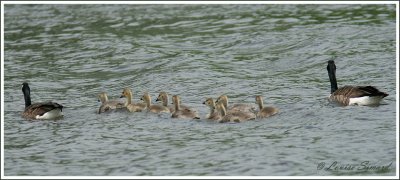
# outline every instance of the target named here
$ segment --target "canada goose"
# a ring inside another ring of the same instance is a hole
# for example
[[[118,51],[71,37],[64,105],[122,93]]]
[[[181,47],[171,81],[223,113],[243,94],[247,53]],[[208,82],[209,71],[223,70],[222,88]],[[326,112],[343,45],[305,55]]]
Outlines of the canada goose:
[[[109,112],[107,111],[119,109],[126,107],[126,104],[124,102],[116,100],[108,100],[108,97],[106,93],[104,92],[103,92],[98,95],[98,101],[102,103],[98,111],[99,115],[100,113]]]
[[[222,123],[227,122],[241,122],[249,120],[253,120],[256,118],[255,114],[249,112],[237,111],[233,111],[227,112],[222,102],[218,102],[215,108],[221,113],[222,119],[218,122]]]
[[[24,118],[33,119],[43,119],[41,120],[55,119],[59,118],[63,116],[62,110],[63,106],[57,103],[53,102],[45,102],[35,103],[33,104],[31,103],[30,90],[28,83],[24,82],[22,85],[22,91],[24,95],[25,103],[25,109],[22,115]]]
[[[133,93],[132,93],[131,89],[127,88],[124,88],[120,98],[125,97],[127,99],[126,108],[131,112],[141,112],[146,108],[146,104],[144,103],[133,103],[132,101],[133,97]]]
[[[170,112],[169,108],[161,105],[156,105],[158,104],[152,105],[151,102],[151,98],[149,94],[150,93],[145,92],[141,98],[141,100],[142,100],[146,103],[146,107],[148,110],[149,111],[155,113],[166,112],[170,113]]]
[[[263,97],[261,96],[256,96],[256,105],[257,103],[259,107],[259,111],[256,116],[259,118],[266,118],[273,115],[277,114],[279,111],[279,109],[274,107],[264,107],[263,102]]]
[[[372,86],[345,86],[338,89],[336,78],[336,68],[335,63],[332,59],[328,61],[327,69],[331,85],[331,94],[329,98],[330,100],[338,103],[342,105],[375,105],[379,103],[384,97],[388,96],[388,94],[380,91],[376,88]]]
[[[168,101],[169,97],[167,93],[165,92],[160,92],[158,98],[157,97],[156,102],[161,101],[163,106],[168,107],[171,113],[173,113],[175,110],[175,106],[173,105],[168,105]],[[184,105],[180,105],[180,108],[183,109],[190,109],[189,107]]]
[[[175,107],[175,110],[171,117],[174,118],[194,119],[200,119],[200,118],[197,112],[191,109],[187,108],[181,108],[180,106],[181,100],[180,102],[180,97],[177,95],[173,95],[172,98],[173,103]]]
[[[256,106],[252,104],[245,104],[241,103],[235,104],[228,106],[228,97],[225,95],[221,95],[216,101],[216,103],[220,102],[224,105],[226,110],[229,111],[239,111],[250,112],[254,113],[256,110]]]
[[[210,113],[208,114],[206,118],[212,120],[220,120],[222,118],[220,113],[217,111],[215,111],[215,103],[213,99],[211,98],[207,98],[206,101],[203,102],[203,104],[207,105],[210,109]]]

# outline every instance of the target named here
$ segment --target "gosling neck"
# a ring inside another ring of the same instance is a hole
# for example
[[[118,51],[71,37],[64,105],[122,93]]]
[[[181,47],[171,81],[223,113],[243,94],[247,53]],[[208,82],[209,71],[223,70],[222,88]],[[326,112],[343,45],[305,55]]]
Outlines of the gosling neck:
[[[145,95],[144,100],[148,108],[151,106],[151,99],[150,101],[151,97],[150,96],[146,96]]]
[[[132,92],[128,92],[126,96],[127,100],[127,105],[132,104]]]
[[[221,116],[225,116],[226,114],[226,110],[224,106],[223,105],[219,106],[220,108],[220,110]]]
[[[163,106],[168,106],[168,96],[166,93],[163,99]]]
[[[259,109],[262,110],[264,106],[263,107],[263,102],[261,98],[259,102],[258,101]]]
[[[222,100],[223,106],[226,108],[224,109],[228,108],[228,99],[226,98]]]
[[[175,111],[179,111],[180,109],[180,103],[178,98],[176,98],[174,99]]]
[[[100,101],[103,103],[107,102],[108,100],[108,98],[106,94],[104,94],[100,97]]]

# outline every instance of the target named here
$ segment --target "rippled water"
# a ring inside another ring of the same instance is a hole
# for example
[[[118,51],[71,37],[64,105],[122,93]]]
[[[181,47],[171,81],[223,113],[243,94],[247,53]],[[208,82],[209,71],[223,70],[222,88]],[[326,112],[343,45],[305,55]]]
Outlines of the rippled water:
[[[267,176],[276,175],[396,175],[396,5],[169,5],[7,5],[4,9],[4,51],[4,171],[6,176],[23,175],[132,175],[228,175]],[[182,103],[196,108],[203,117],[199,120],[175,120],[165,114],[157,115],[146,113],[127,113],[95,114],[98,108],[97,93],[104,91],[112,98],[118,98],[125,86],[133,89],[135,102],[147,90],[154,100],[160,91],[181,95]],[[282,110],[274,117],[237,124],[221,124],[204,120],[208,110],[202,103],[207,97],[215,98],[222,94],[229,95],[231,102],[254,102],[254,95],[264,95],[266,105],[274,105]],[[373,85],[390,94],[379,107],[340,107],[330,104],[326,99],[331,91],[326,66],[329,59],[335,59],[339,85]],[[56,121],[27,121],[20,116],[24,103],[20,85],[25,81],[30,83],[33,102],[53,100],[65,106],[63,119]],[[389,168],[361,170],[365,165],[369,167],[384,166]]]

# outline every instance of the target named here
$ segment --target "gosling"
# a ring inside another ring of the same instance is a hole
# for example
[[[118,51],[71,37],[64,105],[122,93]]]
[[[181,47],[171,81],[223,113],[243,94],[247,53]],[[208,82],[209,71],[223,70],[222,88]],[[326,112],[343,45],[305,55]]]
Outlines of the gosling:
[[[255,113],[257,108],[256,107],[255,105],[251,104],[245,104],[241,103],[235,104],[228,106],[228,97],[225,95],[221,95],[216,101],[216,103],[221,102],[222,102],[225,107],[226,110],[229,111],[239,111]]]
[[[208,98],[202,103],[209,107],[210,111],[210,112],[206,117],[207,119],[214,120],[221,120],[222,118],[220,113],[216,111],[215,110],[215,105],[216,107],[214,100],[212,98]]]
[[[124,98],[128,99],[126,101],[126,107],[129,112],[141,112],[145,110],[146,108],[146,104],[144,103],[133,103],[132,101],[133,97],[133,93],[132,93],[131,89],[127,88],[124,88],[120,98],[126,97]]]
[[[108,100],[108,96],[107,95],[105,92],[103,92],[98,95],[98,101],[102,103],[98,111],[99,115],[101,113],[108,112],[112,110],[121,109],[125,107],[126,107],[125,103],[117,100]]]
[[[155,113],[161,113],[163,112],[170,113],[169,107],[168,109],[167,107],[160,105],[156,104],[152,105],[151,102],[151,98],[148,92],[145,92],[141,98],[141,100],[142,100],[146,103],[146,107],[148,111]]]
[[[157,97],[156,102],[161,101],[163,106],[168,107],[171,113],[174,113],[175,111],[175,106],[171,104],[172,105],[168,105],[169,100],[168,102],[169,97],[167,93],[165,92],[160,92],[158,98]],[[185,109],[190,109],[190,108],[184,105],[180,105],[180,108]]]
[[[190,119],[200,119],[199,115],[198,115],[197,111],[193,110],[189,108],[183,108],[180,106],[181,100],[180,102],[180,97],[178,95],[174,95],[173,97],[172,95],[172,103],[174,104],[175,108],[175,110],[171,117],[173,118]]]
[[[267,106],[269,107],[264,107],[263,102],[263,97],[261,96],[256,96],[255,101],[256,99],[256,104],[258,104],[259,108],[259,112],[257,114],[257,118],[266,118],[274,115],[278,113],[279,111],[279,109],[278,108]]]
[[[218,122],[222,123],[229,122],[235,122],[237,123],[246,121],[250,120],[254,120],[256,117],[254,113],[245,112],[241,111],[231,111],[227,113],[225,107],[222,102],[218,102],[220,103],[217,103],[215,108],[221,113],[222,119]]]

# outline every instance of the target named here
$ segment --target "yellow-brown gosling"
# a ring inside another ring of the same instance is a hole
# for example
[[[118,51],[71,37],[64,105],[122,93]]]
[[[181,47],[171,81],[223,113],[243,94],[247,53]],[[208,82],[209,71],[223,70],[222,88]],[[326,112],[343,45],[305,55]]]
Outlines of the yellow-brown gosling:
[[[98,111],[99,115],[101,113],[107,112],[112,110],[124,108],[126,106],[125,102],[120,101],[116,100],[108,100],[108,97],[106,93],[104,92],[103,92],[98,95],[98,99],[102,104],[99,109]]]
[[[257,108],[256,106],[252,104],[248,104],[240,103],[229,105],[228,97],[225,95],[221,95],[216,101],[217,102],[215,103],[222,102],[225,107],[226,110],[229,111],[239,111],[250,112],[255,113]]]
[[[28,83],[24,82],[22,85],[22,91],[24,95],[25,103],[25,109],[23,113],[22,114],[23,117],[29,119],[43,119],[41,120],[55,119],[63,117],[62,109],[63,107],[62,105],[54,102],[45,102],[35,103],[33,104],[31,103],[30,90]]]
[[[141,100],[142,100],[146,103],[146,107],[148,111],[155,113],[159,113],[164,112],[170,113],[170,112],[169,108],[162,105],[154,104],[153,106],[151,103],[151,98],[148,92],[145,92],[141,98]]]
[[[168,98],[169,100],[169,98],[168,94],[165,92],[160,92],[158,98],[157,97],[156,102],[161,101],[163,106],[168,107],[171,113],[173,113],[175,110],[175,106],[167,103],[169,103]],[[189,107],[181,104],[180,107],[180,108],[185,109],[190,109]]]
[[[222,119],[218,122],[222,123],[229,122],[242,122],[250,120],[254,120],[256,117],[257,116],[253,113],[240,111],[233,111],[227,112],[222,102],[218,102],[215,108],[221,113]]]
[[[255,101],[256,99],[256,104],[258,104],[259,108],[259,112],[257,114],[257,118],[266,118],[276,114],[279,112],[279,109],[274,107],[264,107],[263,102],[263,97],[261,96],[256,96]]]
[[[173,103],[175,107],[175,110],[171,117],[173,118],[190,119],[200,119],[199,115],[198,115],[197,111],[194,110],[189,108],[182,108],[180,105],[181,101],[179,96],[177,95],[173,95],[172,98]]]
[[[336,102],[340,104],[345,106],[350,105],[375,105],[379,104],[382,99],[388,95],[387,93],[379,91],[378,89],[372,86],[346,86],[338,88],[336,77],[336,68],[335,63],[332,59],[328,61],[327,69],[331,85],[331,94],[329,98],[331,101]]]
[[[144,103],[134,103],[132,102],[133,96],[133,94],[130,88],[124,88],[120,98],[126,97],[124,98],[128,99],[126,101],[126,108],[131,112],[141,112],[145,110],[146,108],[146,104]]]
[[[172,105],[168,105],[168,101],[169,103],[168,98],[169,98],[167,93],[165,92],[160,92],[158,98],[157,96],[156,102],[161,101],[163,106],[168,107],[171,113],[173,113],[175,111],[175,107]]]
[[[207,119],[214,120],[220,120],[222,119],[221,114],[217,111],[215,109],[215,103],[213,99],[212,98],[208,98],[202,103],[209,107],[210,111],[210,112],[206,117]]]

